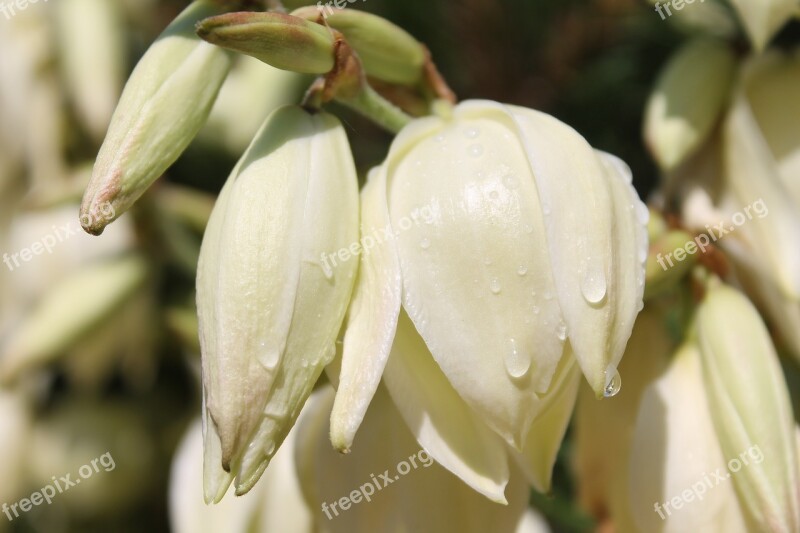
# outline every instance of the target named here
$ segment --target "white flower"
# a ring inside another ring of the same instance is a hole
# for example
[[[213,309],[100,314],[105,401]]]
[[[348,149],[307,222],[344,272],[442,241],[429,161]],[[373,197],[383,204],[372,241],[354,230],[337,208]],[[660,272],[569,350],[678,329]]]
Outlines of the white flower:
[[[627,166],[612,156],[596,152],[574,130],[544,113],[485,101],[470,101],[456,107],[451,118],[421,118],[399,133],[384,164],[372,171],[362,195],[363,236],[380,235],[385,241],[364,255],[344,343],[341,380],[332,416],[331,437],[336,448],[348,450],[382,375],[408,425],[437,460],[487,496],[502,502],[502,489],[508,478],[501,442],[529,457],[528,477],[546,487],[552,461],[574,401],[573,353],[596,395],[615,387],[616,368],[641,305],[647,244],[645,225],[649,213],[633,191]],[[446,406],[459,409],[457,417]]]
[[[326,113],[311,114],[298,107],[283,107],[270,116],[224,186],[207,227],[198,264],[197,299],[203,360],[206,452],[206,499],[219,501],[235,474],[237,494],[245,493],[256,483],[294,422],[320,374],[335,354],[335,342],[351,295],[357,264],[355,260],[341,265],[333,272],[320,267],[319,257],[358,241],[358,206],[357,179],[346,135],[339,121]],[[217,476],[221,466],[227,473]]]

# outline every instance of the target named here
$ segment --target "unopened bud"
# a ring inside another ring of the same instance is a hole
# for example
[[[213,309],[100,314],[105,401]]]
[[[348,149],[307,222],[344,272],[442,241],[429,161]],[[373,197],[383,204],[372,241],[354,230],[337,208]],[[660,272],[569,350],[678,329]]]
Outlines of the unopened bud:
[[[197,24],[197,34],[203,39],[215,45],[249,55],[277,68],[301,73],[316,74],[325,74],[334,68],[334,36],[330,30],[320,25],[297,17],[275,12],[238,12],[211,17]]]
[[[223,4],[210,0],[197,0],[175,19],[148,50],[137,65],[126,85],[96,162],[92,178],[86,191],[81,208],[81,215],[97,212],[97,207],[108,202],[114,207],[117,217],[121,216],[180,155],[196,135],[206,120],[231,64],[231,59],[226,52],[200,40],[194,33],[194,22],[223,11]],[[99,235],[113,219],[82,226],[89,233]]]
[[[310,20],[318,20],[323,17],[326,24],[343,34],[347,42],[358,54],[368,75],[386,82],[407,85],[413,85],[420,81],[426,57],[425,47],[403,29],[383,18],[366,12],[350,9],[317,8],[310,6],[296,10],[293,15]]]
[[[778,358],[769,334],[756,309],[745,296],[733,288],[720,285],[710,289],[698,312],[697,328],[703,371],[703,380],[711,416],[724,456],[730,459],[729,466],[736,460],[740,469],[732,479],[741,501],[759,531],[797,531],[800,527],[800,473],[798,469],[798,447],[790,398]]]

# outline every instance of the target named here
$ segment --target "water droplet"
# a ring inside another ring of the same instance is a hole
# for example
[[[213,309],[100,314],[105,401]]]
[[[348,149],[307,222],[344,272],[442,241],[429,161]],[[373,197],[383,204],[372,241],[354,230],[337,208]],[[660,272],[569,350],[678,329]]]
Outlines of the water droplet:
[[[533,231],[534,227],[530,225],[526,225],[524,226],[524,230],[527,234],[531,234]]]
[[[607,288],[605,275],[599,268],[593,268],[586,272],[586,273],[581,284],[581,290],[584,297],[589,304],[600,304],[605,299]]]
[[[518,275],[520,276],[524,276],[527,274],[528,270],[528,268],[523,265],[520,265],[517,270]]]
[[[259,348],[257,357],[259,361],[265,368],[270,370],[276,367],[280,359],[280,351],[270,347],[268,349],[266,342],[260,342]]]
[[[519,188],[519,181],[515,175],[509,174],[504,177],[503,180],[504,183],[507,188],[513,190]]]
[[[524,377],[528,372],[531,366],[531,359],[528,354],[522,353],[518,350],[515,339],[509,339],[509,346],[504,359],[506,369],[510,377],[518,379]]]
[[[424,250],[425,250],[429,249],[431,244],[429,239],[426,237],[427,238],[423,238],[420,243],[420,247]]]
[[[493,278],[490,283],[490,288],[491,292],[495,294],[499,294],[501,291],[501,285],[500,281],[496,278]]]
[[[538,315],[540,312],[540,308],[538,306],[534,306],[533,309],[534,314]]]
[[[499,198],[499,194],[498,191],[494,190],[492,191],[490,191],[489,196],[492,200],[496,200]]]
[[[484,149],[482,145],[478,144],[474,144],[469,147],[468,150],[469,155],[473,157],[479,157],[483,155]]]
[[[561,322],[557,328],[557,335],[559,339],[559,340],[563,341],[566,339],[567,333],[567,327],[565,323]]]
[[[618,371],[616,371],[615,374],[605,387],[604,392],[604,397],[608,398],[616,396],[619,392],[621,388],[621,377]]]
[[[469,128],[464,131],[465,138],[466,137],[472,139],[473,139],[477,138],[480,134],[480,130],[476,128]]]

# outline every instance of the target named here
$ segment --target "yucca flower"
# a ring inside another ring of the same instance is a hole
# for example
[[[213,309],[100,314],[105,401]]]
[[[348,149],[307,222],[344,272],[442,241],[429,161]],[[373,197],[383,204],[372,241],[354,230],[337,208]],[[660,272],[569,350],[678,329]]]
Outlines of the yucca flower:
[[[554,118],[536,111],[485,101],[469,101],[456,106],[451,117],[418,119],[399,134],[385,163],[372,171],[362,194],[363,240],[376,235],[385,241],[364,253],[344,342],[341,381],[332,415],[331,435],[335,448],[348,450],[382,376],[408,424],[432,456],[489,497],[501,501],[508,477],[506,447],[528,456],[529,477],[541,487],[549,485],[550,467],[571,411],[575,383],[570,370],[576,360],[596,395],[613,394],[618,387],[617,368],[642,301],[648,211],[632,189],[630,171],[618,158],[594,151],[579,134]]]
[[[225,184],[209,221],[201,250],[197,281],[197,300],[203,361],[206,453],[206,500],[215,502],[222,498],[235,475],[239,495],[253,487],[289,431],[323,369],[334,357],[336,340],[351,295],[357,264],[354,260],[333,272],[325,269],[317,261],[322,253],[348,247],[358,239],[358,196],[355,169],[344,129],[336,118],[326,113],[311,114],[296,105],[276,110],[265,123]]]

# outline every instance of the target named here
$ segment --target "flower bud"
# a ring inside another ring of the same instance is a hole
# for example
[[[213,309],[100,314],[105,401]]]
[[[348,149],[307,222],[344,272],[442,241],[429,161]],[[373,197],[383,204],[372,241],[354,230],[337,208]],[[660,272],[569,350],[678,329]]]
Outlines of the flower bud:
[[[220,194],[205,233],[198,267],[197,300],[203,361],[207,501],[220,501],[235,474],[237,495],[245,493],[256,483],[288,432],[321,373],[334,356],[336,339],[351,295],[357,264],[356,260],[330,264],[339,250],[352,250],[358,243],[358,206],[357,179],[345,132],[338,120],[324,112],[312,115],[298,107],[283,107],[270,116],[234,170]]]
[[[708,39],[696,39],[683,47],[670,61],[661,74],[647,104],[645,113],[644,136],[650,150],[661,167],[666,170],[671,170],[681,163],[703,143],[711,131],[726,104],[736,65],[735,57],[725,42]]]
[[[675,533],[710,530],[737,533],[744,533],[755,530],[748,528],[742,505],[730,480],[725,478],[728,456],[721,450],[707,402],[699,351],[695,344],[686,344],[677,351],[665,373],[645,389],[639,407],[634,431],[631,438],[627,492],[622,496],[629,499],[631,516],[636,526],[629,531]],[[736,451],[736,456],[745,449]]]
[[[324,18],[324,23],[342,33],[350,46],[356,51],[368,75],[386,82],[407,85],[414,85],[419,82],[422,76],[426,55],[425,47],[401,28],[381,17],[354,9],[336,9],[328,7],[319,7],[307,6],[294,11],[292,15],[306,19],[319,21]]]
[[[748,0],[731,0],[732,5],[738,13],[741,21],[753,45],[757,51],[762,51],[777,31],[797,13],[798,9],[796,0],[760,0],[756,1]]]
[[[203,39],[218,46],[249,55],[277,68],[306,74],[325,74],[334,68],[334,38],[330,30],[318,24],[293,16],[275,12],[239,12],[210,17],[197,24],[197,34]]]
[[[789,395],[778,358],[769,335],[757,311],[747,298],[733,288],[720,285],[710,289],[697,314],[697,331],[703,369],[703,381],[707,394],[711,417],[719,439],[723,455],[731,461],[738,460],[741,468],[732,478],[740,499],[759,530],[788,532],[800,530],[800,476],[797,438]],[[741,455],[755,446],[762,455],[762,461],[747,461],[754,458]]]
[[[193,32],[196,21],[224,11],[224,4],[213,0],[196,0],[173,21],[146,52],[134,70],[125,87],[95,165],[93,174],[83,199],[81,214],[96,212],[98,206],[110,202],[116,211],[116,217],[121,216],[182,153],[205,122],[231,64],[229,53],[199,39]],[[99,235],[112,220],[100,220],[90,224],[83,224],[85,231]]]

